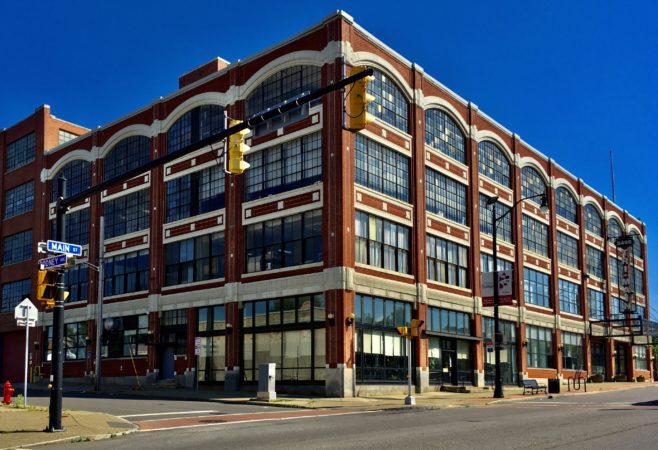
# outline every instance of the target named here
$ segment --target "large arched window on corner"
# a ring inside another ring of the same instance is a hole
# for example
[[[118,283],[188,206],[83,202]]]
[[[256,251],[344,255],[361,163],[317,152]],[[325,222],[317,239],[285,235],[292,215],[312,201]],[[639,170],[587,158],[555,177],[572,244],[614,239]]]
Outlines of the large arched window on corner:
[[[556,191],[556,214],[574,223],[577,223],[577,207],[576,202],[573,196],[567,188],[563,187],[558,187]]]
[[[271,76],[260,84],[246,99],[246,116],[248,117],[296,96],[306,91],[313,91],[320,88],[321,80],[320,68],[315,66],[299,65],[282,70]],[[296,122],[308,116],[309,108],[321,103],[321,99],[317,99],[312,102],[301,106],[258,125],[252,131],[254,136],[264,135],[283,126]]]
[[[106,181],[143,165],[150,160],[150,139],[145,136],[132,136],[122,140],[111,149],[105,158],[104,163],[104,180]]]
[[[502,150],[492,142],[488,141],[481,141],[478,146],[479,173],[506,187],[511,187],[510,175],[511,171],[511,166],[509,161]]]
[[[425,140],[426,144],[438,150],[448,156],[462,163],[465,163],[465,140],[462,132],[455,121],[450,118],[450,116],[443,111],[438,109],[429,109],[425,111]]]
[[[524,166],[521,175],[522,181],[522,195],[524,198],[535,197],[530,200],[540,205],[541,201],[539,196],[543,194],[547,194],[547,190],[546,185],[541,175],[537,170],[530,166]]]
[[[397,86],[391,78],[375,68],[374,73],[374,80],[368,84],[367,91],[375,97],[375,100],[368,105],[368,112],[387,123],[406,133],[409,133],[408,116],[408,104],[402,92]]]
[[[608,238],[612,244],[615,244],[615,239],[623,235],[623,229],[619,221],[615,218],[611,218],[608,222],[607,234]]]
[[[61,169],[57,173],[52,179],[52,191],[51,200],[52,202],[56,201],[59,195],[57,191],[57,179],[63,176],[67,180],[66,185],[66,196],[69,197],[77,194],[89,188],[90,186],[90,162],[83,160],[75,160],[68,163]]]
[[[584,210],[585,226],[586,230],[598,236],[602,236],[602,220],[601,216],[595,206],[591,204],[586,204]]]
[[[171,153],[204,139],[223,130],[224,128],[224,107],[217,105],[202,105],[187,112],[176,121],[169,129],[167,133],[167,152]]]

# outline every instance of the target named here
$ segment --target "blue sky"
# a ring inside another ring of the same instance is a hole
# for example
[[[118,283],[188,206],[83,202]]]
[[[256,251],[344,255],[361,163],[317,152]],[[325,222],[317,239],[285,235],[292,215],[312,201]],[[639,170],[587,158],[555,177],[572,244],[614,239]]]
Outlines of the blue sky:
[[[655,304],[658,291],[658,195],[655,180],[658,107],[658,3],[651,0],[563,1],[540,2],[516,1],[487,1],[379,2],[302,1],[233,3],[216,1],[128,1],[96,2],[67,0],[19,2],[0,0],[3,22],[0,33],[3,62],[0,68],[0,128],[11,126],[43,103],[51,105],[53,115],[89,127],[105,124],[176,90],[178,76],[219,55],[230,62],[248,57],[316,23],[338,8],[349,12],[360,25],[462,97],[477,104],[481,110],[603,194],[611,198],[609,151],[614,151],[616,202],[648,224],[650,292]]]

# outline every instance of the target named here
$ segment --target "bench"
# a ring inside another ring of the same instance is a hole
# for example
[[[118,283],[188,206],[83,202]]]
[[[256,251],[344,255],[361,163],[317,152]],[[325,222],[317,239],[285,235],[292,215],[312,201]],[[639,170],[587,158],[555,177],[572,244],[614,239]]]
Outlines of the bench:
[[[533,379],[522,380],[524,390],[523,391],[523,395],[525,395],[528,389],[532,395],[541,393],[540,391],[547,393],[545,385],[541,384],[541,385],[537,383],[537,380]]]

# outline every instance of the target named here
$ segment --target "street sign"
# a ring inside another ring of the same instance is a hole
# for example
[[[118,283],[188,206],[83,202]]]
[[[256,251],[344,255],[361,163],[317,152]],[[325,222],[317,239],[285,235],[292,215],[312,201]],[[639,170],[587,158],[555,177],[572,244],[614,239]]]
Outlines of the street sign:
[[[197,356],[199,356],[201,352],[201,337],[196,337],[195,340],[195,353],[193,353]]]
[[[624,248],[629,248],[633,246],[634,241],[634,237],[631,235],[624,235],[617,237],[615,240],[615,244],[617,247]]]
[[[47,247],[48,251],[55,253],[62,253],[77,256],[82,256],[82,246],[74,244],[56,241],[52,240],[47,240]]]
[[[485,340],[486,350],[487,352],[492,353],[494,350],[494,344],[492,340],[487,340],[486,342]]]
[[[65,265],[67,264],[67,254],[61,254],[56,256],[42,259],[38,260],[41,270],[49,269]]]
[[[38,310],[34,304],[26,297],[23,301],[18,304],[15,308],[15,319],[23,321],[36,322],[38,315]],[[22,324],[25,326],[25,323]]]
[[[512,294],[513,284],[512,282],[513,270],[497,271],[498,277],[498,295],[499,305],[513,305]],[[494,306],[494,274],[497,272],[483,272],[481,275],[482,301],[483,307],[489,307]]]

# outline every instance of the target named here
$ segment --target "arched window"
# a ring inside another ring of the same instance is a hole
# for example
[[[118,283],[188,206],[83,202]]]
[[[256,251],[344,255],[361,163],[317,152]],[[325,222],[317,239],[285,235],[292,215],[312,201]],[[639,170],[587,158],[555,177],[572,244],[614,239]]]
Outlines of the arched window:
[[[586,230],[598,236],[602,236],[602,219],[600,214],[595,206],[591,204],[587,204],[584,209],[585,222],[585,226]]]
[[[282,70],[271,76],[260,84],[246,99],[246,117],[250,116],[291,98],[297,96],[305,91],[313,91],[320,88],[321,80],[320,68],[315,66],[306,66],[299,65]],[[296,122],[308,116],[309,108],[322,102],[319,98],[310,103],[301,106],[258,125],[251,132],[256,136],[260,136],[289,124]]]
[[[623,234],[623,229],[621,225],[617,219],[611,218],[608,222],[607,236],[611,243],[615,244],[615,239],[619,237]]]
[[[167,152],[171,153],[208,137],[224,129],[224,107],[217,105],[203,105],[187,112],[176,121],[169,129],[167,133]]]
[[[66,186],[66,196],[69,197],[77,194],[89,188],[90,186],[90,162],[83,160],[75,160],[66,164],[52,179],[52,190],[51,201],[56,201],[59,194],[57,191],[57,179],[62,176],[67,179]]]
[[[574,223],[577,223],[577,209],[576,202],[574,198],[568,189],[564,187],[558,187],[556,191],[556,214]]]
[[[374,73],[374,80],[368,84],[367,91],[375,97],[375,100],[368,105],[368,112],[387,123],[397,128],[406,133],[409,133],[408,118],[408,104],[402,92],[390,77],[375,68]]]
[[[522,180],[522,195],[524,198],[535,197],[530,200],[540,205],[541,201],[539,196],[543,194],[547,194],[547,190],[545,182],[539,172],[534,168],[530,166],[526,166],[522,168],[521,178]]]
[[[634,256],[641,259],[642,257],[642,242],[640,237],[636,233],[632,233],[633,237],[633,244],[632,251]]]
[[[511,187],[510,178],[511,166],[509,161],[503,151],[493,143],[489,141],[484,141],[479,143],[478,147],[479,173],[493,180],[506,187]]]
[[[425,140],[426,144],[438,150],[446,155],[465,164],[465,143],[464,136],[462,132],[455,121],[450,118],[444,111],[437,109],[429,109],[425,111]]]
[[[132,136],[122,140],[111,149],[105,158],[104,175],[104,180],[106,181],[125,173],[142,165],[150,160],[150,139],[145,136]]]

